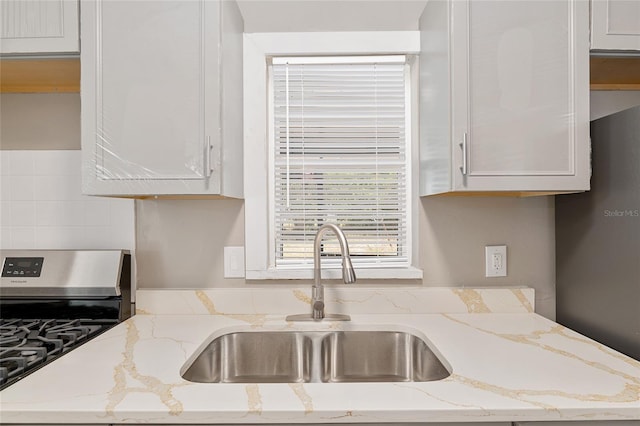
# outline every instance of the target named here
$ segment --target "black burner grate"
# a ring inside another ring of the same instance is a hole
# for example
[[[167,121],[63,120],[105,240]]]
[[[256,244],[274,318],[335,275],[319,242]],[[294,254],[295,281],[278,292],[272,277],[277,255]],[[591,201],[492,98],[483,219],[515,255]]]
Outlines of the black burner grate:
[[[5,387],[55,359],[60,355],[78,346],[117,324],[118,320],[101,320],[79,319],[68,320],[62,319],[0,319],[0,389]]]

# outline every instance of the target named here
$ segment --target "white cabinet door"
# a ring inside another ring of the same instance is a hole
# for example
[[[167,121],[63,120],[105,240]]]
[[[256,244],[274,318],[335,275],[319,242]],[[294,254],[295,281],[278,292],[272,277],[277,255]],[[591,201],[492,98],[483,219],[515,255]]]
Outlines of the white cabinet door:
[[[636,0],[591,0],[591,49],[600,50],[640,50],[640,1]]]
[[[156,195],[240,195],[235,189],[239,185],[229,180],[223,185],[223,155],[242,149],[240,137],[224,145],[223,134],[229,138],[229,129],[222,127],[224,94],[221,85],[230,70],[223,70],[220,59],[226,59],[222,52],[233,48],[236,56],[242,57],[241,43],[242,21],[232,2],[224,6],[219,1],[99,1],[83,3],[82,16],[82,114],[83,190],[86,194],[135,196]],[[241,100],[241,85],[231,83],[226,89]],[[241,63],[229,58],[229,64],[241,75]],[[235,164],[224,164],[234,171],[242,162],[231,157]],[[224,45],[223,37],[227,39],[229,46]],[[226,22],[222,24],[224,10]]]
[[[422,18],[421,87],[423,110],[421,114],[421,195],[428,195],[446,192],[559,192],[589,190],[590,168],[589,163],[588,4],[580,1],[550,2],[520,1],[461,1],[428,3]]]
[[[28,0],[0,0],[0,14],[2,21],[0,28],[0,53],[4,54],[27,53],[79,53],[79,33],[78,0]]]

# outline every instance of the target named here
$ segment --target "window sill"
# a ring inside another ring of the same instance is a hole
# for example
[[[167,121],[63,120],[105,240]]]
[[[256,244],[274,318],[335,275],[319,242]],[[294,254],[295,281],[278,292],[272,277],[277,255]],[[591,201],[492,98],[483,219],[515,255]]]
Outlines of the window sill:
[[[361,279],[374,280],[379,279],[383,280],[396,279],[423,279],[423,271],[415,267],[406,267],[404,268],[369,268],[363,269],[355,268],[356,277]],[[289,279],[294,280],[313,279],[313,269],[297,270],[280,270],[270,269],[259,271],[246,270],[246,279],[251,280],[264,280]],[[322,269],[322,279],[341,279],[341,269]]]

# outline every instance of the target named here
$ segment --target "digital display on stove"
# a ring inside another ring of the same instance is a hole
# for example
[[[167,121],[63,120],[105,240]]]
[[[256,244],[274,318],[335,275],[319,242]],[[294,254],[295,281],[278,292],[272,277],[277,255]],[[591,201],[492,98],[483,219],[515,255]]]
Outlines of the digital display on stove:
[[[2,272],[2,277],[21,278],[40,277],[44,260],[44,257],[7,257],[4,262]]]

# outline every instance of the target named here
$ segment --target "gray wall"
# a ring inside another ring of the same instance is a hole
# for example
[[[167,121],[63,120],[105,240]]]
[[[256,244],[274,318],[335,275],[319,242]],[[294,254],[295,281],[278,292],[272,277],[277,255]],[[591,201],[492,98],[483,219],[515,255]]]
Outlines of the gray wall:
[[[269,32],[320,32],[343,31],[409,31],[418,29],[418,20],[426,4],[426,0],[370,0],[348,1],[318,0],[293,1],[288,0],[243,0],[238,3],[244,19],[244,33]]]
[[[537,312],[549,318],[555,318],[555,254],[553,197],[514,198],[500,197],[434,197],[420,199],[419,248],[419,260],[424,272],[424,281],[404,282],[408,284],[434,286],[496,286],[524,285],[536,288]],[[139,288],[179,288],[232,287],[248,285],[265,285],[238,279],[223,279],[223,246],[244,246],[244,217],[243,202],[235,200],[143,200],[136,202],[138,282]],[[508,244],[508,276],[503,278],[484,278],[484,245]],[[380,284],[373,281],[360,281],[361,284]]]
[[[640,91],[628,90],[608,90],[604,91],[590,91],[590,120],[593,121],[611,114],[618,112],[640,105]]]
[[[536,288],[537,312],[550,318],[555,318],[555,251],[554,206],[552,197],[517,198],[455,197],[433,197],[420,199],[419,247],[420,264],[424,271],[424,281],[407,284],[434,286],[493,286],[526,285]],[[138,272],[138,287],[143,288],[197,288],[254,285],[243,279],[223,279],[223,247],[244,245],[244,203],[236,200],[136,200],[136,252]],[[1,149],[80,149],[80,103],[78,94],[0,95]],[[484,279],[484,245],[508,244],[508,277]]]
[[[67,150],[80,150],[80,94],[0,94],[0,148],[8,150],[50,150],[54,149]]]

